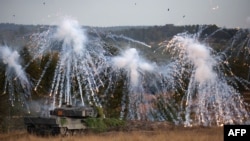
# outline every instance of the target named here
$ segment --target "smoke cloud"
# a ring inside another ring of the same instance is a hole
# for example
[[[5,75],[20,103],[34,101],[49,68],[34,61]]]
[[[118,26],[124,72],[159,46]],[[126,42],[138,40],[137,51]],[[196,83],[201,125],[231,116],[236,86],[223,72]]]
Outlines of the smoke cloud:
[[[64,18],[60,24],[58,25],[57,32],[55,34],[55,38],[60,39],[58,40],[63,40],[65,44],[72,46],[72,48],[75,53],[79,53],[84,49],[84,45],[87,41],[86,35],[85,37],[84,35],[84,31],[79,24],[78,21],[75,20],[71,18],[67,17],[68,18]],[[78,30],[81,29],[83,30]]]
[[[130,48],[126,50],[125,50],[121,55],[113,58],[113,65],[120,69],[125,69],[129,74],[130,79],[131,83],[133,86],[137,86],[138,84],[138,80],[140,75],[139,72],[142,71],[149,71],[149,72],[154,70],[154,66],[151,64],[147,62],[141,58],[140,57],[137,50],[134,48]]]
[[[29,82],[22,67],[19,62],[20,58],[20,56],[18,52],[16,51],[11,50],[9,47],[5,46],[1,47],[0,48],[0,56],[3,62],[3,63],[7,65],[7,74],[10,75],[12,69],[13,69],[17,78],[19,78],[23,85],[26,84],[30,83]]]

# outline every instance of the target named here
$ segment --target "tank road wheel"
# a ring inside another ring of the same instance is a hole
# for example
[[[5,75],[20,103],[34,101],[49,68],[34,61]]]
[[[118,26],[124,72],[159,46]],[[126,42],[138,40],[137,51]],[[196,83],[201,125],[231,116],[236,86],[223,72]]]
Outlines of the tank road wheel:
[[[74,135],[74,130],[67,130],[67,136],[71,136]]]
[[[33,126],[27,126],[27,132],[30,134],[34,134],[35,131],[35,127]]]
[[[60,134],[64,136],[65,136],[67,132],[67,128],[65,127],[61,127],[60,130]]]
[[[60,128],[56,127],[55,126],[52,130],[52,136],[54,136],[60,134]]]
[[[63,128],[60,128],[60,134],[63,136],[68,136],[72,135],[72,132],[65,127],[61,127]]]

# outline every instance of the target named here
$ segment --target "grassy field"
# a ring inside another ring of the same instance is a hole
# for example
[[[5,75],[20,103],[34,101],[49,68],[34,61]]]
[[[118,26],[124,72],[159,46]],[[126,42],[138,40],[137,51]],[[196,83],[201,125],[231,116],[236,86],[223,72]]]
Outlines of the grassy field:
[[[152,131],[135,131],[123,132],[119,131],[115,132],[91,133],[88,133],[84,135],[78,135],[63,137],[59,136],[53,137],[52,136],[46,137],[41,137],[27,134],[26,131],[12,132],[14,133],[6,134],[0,134],[0,140],[7,141],[153,141],[151,140],[160,141],[223,141],[223,128],[221,127],[213,127],[205,128],[201,127],[197,127],[195,128],[175,128],[166,130]]]

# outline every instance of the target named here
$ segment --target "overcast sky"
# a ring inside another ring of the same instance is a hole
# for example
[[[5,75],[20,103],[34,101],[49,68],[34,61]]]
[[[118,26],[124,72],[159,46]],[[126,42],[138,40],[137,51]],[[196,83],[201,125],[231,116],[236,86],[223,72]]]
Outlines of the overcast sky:
[[[158,25],[173,24],[177,25],[210,24],[215,24],[221,27],[233,28],[235,27],[246,28],[250,28],[250,0],[0,0],[0,23],[34,24],[57,24],[62,17],[69,16],[79,21],[80,25],[99,26],[109,26],[140,25]]]

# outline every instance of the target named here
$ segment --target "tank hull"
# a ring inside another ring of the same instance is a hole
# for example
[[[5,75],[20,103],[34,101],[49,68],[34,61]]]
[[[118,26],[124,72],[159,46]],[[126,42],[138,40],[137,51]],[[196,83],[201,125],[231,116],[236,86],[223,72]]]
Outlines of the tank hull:
[[[50,111],[50,116],[48,117],[35,117],[27,116],[29,117],[24,117],[24,124],[26,125],[28,133],[39,135],[48,135],[46,134],[53,135],[59,135],[57,134],[65,135],[79,133],[83,133],[87,127],[85,123],[85,119],[89,117],[96,117],[96,113],[94,109],[89,107],[64,107],[60,108],[54,108],[56,109]]]
[[[24,117],[24,122],[27,128],[28,133],[39,135],[65,135],[78,133],[82,133],[87,128],[84,122],[84,118],[78,118],[60,117]]]

